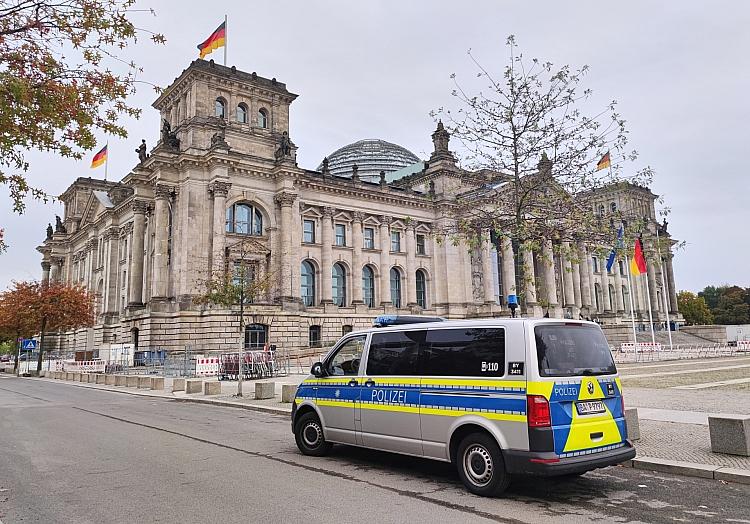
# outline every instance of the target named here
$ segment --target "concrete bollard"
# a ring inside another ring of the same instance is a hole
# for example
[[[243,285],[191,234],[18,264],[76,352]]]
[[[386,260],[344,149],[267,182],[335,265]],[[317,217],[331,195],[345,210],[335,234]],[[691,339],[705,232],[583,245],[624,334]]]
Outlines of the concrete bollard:
[[[126,386],[129,387],[138,387],[138,376],[126,376]]]
[[[47,371],[45,370],[41,370],[39,373],[39,377],[43,378],[47,376]]]
[[[639,423],[638,412],[637,408],[632,408],[628,409],[625,409],[625,420],[627,429],[628,437],[631,441],[635,441],[640,439],[640,432]]]
[[[281,403],[291,403],[296,395],[297,385],[293,384],[283,384],[282,387]]]
[[[172,391],[175,392],[181,391],[185,391],[185,385],[186,379],[182,378],[174,378],[173,380],[172,387]]]
[[[104,374],[95,374],[95,383],[98,384],[105,384],[106,375]]]
[[[275,382],[255,382],[255,399],[259,400],[262,399],[270,399],[274,398],[275,392]]]
[[[115,386],[126,386],[126,378],[128,378],[124,375],[115,375]]]
[[[107,374],[106,376],[105,374],[105,384],[108,385],[115,385],[116,380],[116,376],[111,374]]]
[[[138,388],[141,389],[151,389],[151,377],[149,376],[140,376],[142,377],[138,377]]]
[[[92,373],[88,373],[87,375],[88,383],[95,383],[96,381],[96,374]]]
[[[711,448],[712,452],[743,456],[750,456],[750,416],[746,415],[718,415],[708,417]]]
[[[74,372],[73,375],[73,381],[78,382],[80,382],[81,373],[79,372]]]
[[[151,389],[154,390],[164,390],[165,385],[164,384],[164,377],[152,377],[151,385]]]
[[[88,377],[89,373],[82,373],[81,372],[79,381],[82,383],[88,383],[89,378]]]
[[[217,381],[208,381],[204,383],[204,395],[217,395],[221,394],[221,383]]]
[[[203,380],[186,380],[185,387],[186,394],[201,393],[203,389]]]
[[[73,381],[74,374],[73,372],[66,372],[65,380],[71,381],[72,379]]]

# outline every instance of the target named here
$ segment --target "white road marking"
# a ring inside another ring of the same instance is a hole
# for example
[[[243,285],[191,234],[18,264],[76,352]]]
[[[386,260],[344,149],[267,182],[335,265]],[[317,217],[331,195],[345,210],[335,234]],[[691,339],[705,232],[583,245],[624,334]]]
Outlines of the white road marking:
[[[673,389],[689,390],[698,389],[705,389],[709,388],[722,386],[727,385],[747,383],[750,382],[750,377],[748,378],[731,379],[720,381],[704,383],[688,385],[676,386],[670,387]]]

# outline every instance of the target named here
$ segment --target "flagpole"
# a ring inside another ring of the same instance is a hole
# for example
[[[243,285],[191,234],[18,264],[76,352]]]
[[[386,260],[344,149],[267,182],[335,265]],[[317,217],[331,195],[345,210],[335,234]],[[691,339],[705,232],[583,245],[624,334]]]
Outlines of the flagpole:
[[[108,167],[108,141],[105,145],[106,150],[105,163],[105,170],[104,181],[107,181]]]
[[[662,262],[660,245],[659,234],[659,226],[657,222],[656,229],[657,249],[657,253],[662,280],[664,305],[665,307],[666,325],[671,351],[673,348],[673,344],[671,332],[669,313],[668,295],[669,291],[665,278],[664,269]]]
[[[634,336],[634,341],[637,345],[637,336],[634,315],[634,310],[633,289],[632,285],[630,264],[629,257],[626,253],[626,267],[628,284],[629,292],[629,297],[631,318],[632,328]]]
[[[647,278],[645,285],[647,293],[647,298],[649,317],[649,323],[650,323],[652,343],[655,344],[655,337],[653,323],[652,309],[651,304],[649,283]]]
[[[227,64],[227,58],[228,36],[228,32],[227,15],[225,15],[225,21],[224,25],[225,29],[224,30],[225,34],[224,41],[224,66],[228,65]]]

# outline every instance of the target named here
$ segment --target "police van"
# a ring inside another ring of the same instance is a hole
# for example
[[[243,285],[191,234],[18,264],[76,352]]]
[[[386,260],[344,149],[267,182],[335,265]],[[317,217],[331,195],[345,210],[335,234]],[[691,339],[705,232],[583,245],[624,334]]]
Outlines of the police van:
[[[413,318],[386,317],[375,324],[383,326],[345,335],[312,370],[312,375],[299,385],[293,405],[292,427],[299,450],[306,455],[325,456],[334,442],[454,463],[466,488],[477,495],[492,496],[504,492],[514,475],[575,475],[632,459],[636,451],[627,436],[621,383],[607,342],[599,326],[593,322],[550,319],[500,319],[445,321],[439,318]]]

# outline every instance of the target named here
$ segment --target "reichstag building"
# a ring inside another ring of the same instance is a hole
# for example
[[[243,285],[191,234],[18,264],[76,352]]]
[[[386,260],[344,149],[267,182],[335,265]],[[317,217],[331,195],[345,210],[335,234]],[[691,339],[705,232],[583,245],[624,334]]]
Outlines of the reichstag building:
[[[61,351],[106,349],[111,344],[131,343],[138,349],[236,350],[242,339],[249,346],[272,344],[294,351],[325,345],[348,331],[370,326],[375,315],[386,313],[420,313],[455,318],[509,315],[506,295],[517,294],[511,243],[472,246],[441,241],[438,233],[450,225],[449,205],[460,193],[472,190],[449,148],[449,135],[440,123],[432,135],[435,150],[424,160],[404,148],[383,140],[360,140],[334,151],[314,170],[296,165],[296,146],[289,137],[290,106],[296,97],[282,82],[197,59],[153,102],[161,117],[161,139],[148,155],[145,144],[137,150],[139,163],[118,182],[79,177],[60,197],[65,210],[38,249],[42,256],[42,279],[84,284],[97,295],[95,326],[50,338]],[[535,277],[525,282],[526,315],[596,319],[609,329],[628,328],[631,298],[638,323],[647,319],[648,285],[655,323],[678,314],[671,254],[663,253],[663,264],[649,264],[648,278],[639,278],[630,297],[622,259],[608,272],[604,262],[582,247],[580,260],[573,263],[525,253],[525,271]],[[240,268],[259,284],[246,304],[245,333],[238,332],[237,309],[195,303],[211,274]],[[595,207],[651,217],[650,231],[655,232],[654,194],[645,187],[621,186],[595,195]]]

